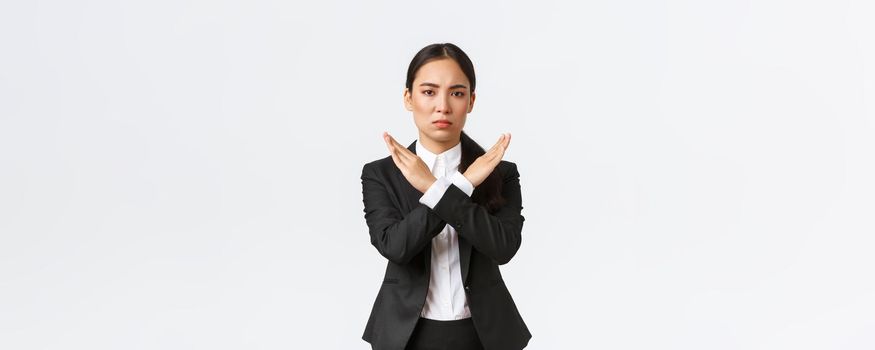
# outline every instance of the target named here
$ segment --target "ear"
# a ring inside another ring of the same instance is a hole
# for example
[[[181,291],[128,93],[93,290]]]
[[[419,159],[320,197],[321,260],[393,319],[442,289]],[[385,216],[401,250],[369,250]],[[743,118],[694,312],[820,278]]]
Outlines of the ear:
[[[476,96],[476,95],[473,91],[470,95],[470,99],[467,111],[467,113],[471,113],[474,103]]]
[[[405,107],[408,111],[412,111],[413,109],[412,100],[412,96],[409,90],[405,87],[404,89],[403,96],[403,100]]]

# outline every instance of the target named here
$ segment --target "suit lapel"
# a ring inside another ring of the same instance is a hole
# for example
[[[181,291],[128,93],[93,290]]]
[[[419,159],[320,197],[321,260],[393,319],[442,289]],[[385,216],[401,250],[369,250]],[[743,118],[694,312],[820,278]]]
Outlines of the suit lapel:
[[[460,265],[463,285],[467,286],[467,277],[469,269],[469,264],[472,247],[468,241],[460,236],[458,236],[459,247]],[[396,175],[400,183],[404,184],[405,193],[408,206],[408,211],[411,210],[420,204],[419,200],[423,194],[410,184],[400,171],[396,171]],[[416,140],[407,147],[412,153],[416,154]],[[430,260],[431,254],[425,254],[427,267],[430,266]],[[428,244],[429,250],[431,250],[431,243]]]

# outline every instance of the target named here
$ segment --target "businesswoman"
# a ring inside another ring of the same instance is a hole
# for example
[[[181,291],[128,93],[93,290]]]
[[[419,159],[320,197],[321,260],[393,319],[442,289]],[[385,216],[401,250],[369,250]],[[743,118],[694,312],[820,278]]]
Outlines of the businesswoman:
[[[428,45],[414,56],[408,68],[403,98],[405,107],[412,112],[419,138],[405,148],[386,132],[382,135],[390,156],[364,164],[362,171],[364,213],[372,244],[380,254],[388,260],[383,282],[378,292],[362,338],[376,350],[465,349],[509,350],[525,348],[531,336],[501,276],[499,265],[508,263],[520,247],[523,222],[519,175],[516,164],[502,159],[511,139],[510,134],[503,134],[489,150],[485,150],[463,132],[467,115],[474,106],[476,81],[472,62],[462,50],[450,43]]]

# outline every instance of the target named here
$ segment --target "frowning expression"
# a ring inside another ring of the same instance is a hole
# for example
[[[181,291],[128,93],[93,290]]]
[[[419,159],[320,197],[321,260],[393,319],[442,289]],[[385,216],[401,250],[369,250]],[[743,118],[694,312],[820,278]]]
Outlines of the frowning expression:
[[[470,82],[460,67],[452,58],[441,58],[422,65],[416,73],[412,86],[412,91],[404,90],[404,102],[406,109],[413,112],[415,124],[419,130],[420,136],[429,138],[439,143],[457,141],[465,124],[467,114],[471,112],[475,98],[474,94],[470,90]]]

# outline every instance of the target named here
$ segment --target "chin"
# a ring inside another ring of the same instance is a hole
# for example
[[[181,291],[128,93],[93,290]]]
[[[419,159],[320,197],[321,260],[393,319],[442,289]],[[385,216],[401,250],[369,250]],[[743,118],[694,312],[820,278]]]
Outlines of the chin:
[[[439,132],[435,135],[431,135],[432,139],[436,140],[437,141],[451,141],[456,139],[460,136],[460,132],[453,130],[449,130],[445,131]]]

